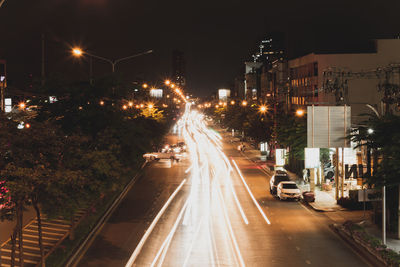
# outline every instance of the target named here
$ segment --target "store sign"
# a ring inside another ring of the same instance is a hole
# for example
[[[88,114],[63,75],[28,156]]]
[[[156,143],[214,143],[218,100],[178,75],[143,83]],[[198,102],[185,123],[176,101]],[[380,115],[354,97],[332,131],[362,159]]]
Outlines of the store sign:
[[[327,148],[350,147],[350,143],[347,137],[350,133],[351,119],[351,107],[347,106],[307,106],[307,147],[312,148]]]
[[[10,98],[6,98],[4,99],[5,107],[5,112],[8,113],[12,111],[12,99]]]
[[[345,179],[354,178],[362,178],[367,177],[371,175],[371,168],[364,167],[363,164],[356,164],[348,165],[350,164],[345,164]]]
[[[275,155],[276,157],[276,166],[284,166],[286,162],[285,160],[286,156],[286,149],[276,149]]]
[[[366,189],[362,190],[358,190],[358,201],[361,202],[377,201],[381,201],[382,199],[382,193],[379,191],[375,189]]]
[[[318,148],[305,148],[305,168],[318,168],[320,165],[320,149]]]

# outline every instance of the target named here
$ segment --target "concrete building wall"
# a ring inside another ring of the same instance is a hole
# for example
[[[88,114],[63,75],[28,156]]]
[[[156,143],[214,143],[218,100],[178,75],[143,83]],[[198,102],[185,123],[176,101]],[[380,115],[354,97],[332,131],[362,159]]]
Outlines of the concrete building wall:
[[[318,74],[314,79],[309,79],[309,82],[317,85],[318,95],[314,104],[326,105],[334,105],[338,103],[333,93],[328,93],[324,92],[324,71],[335,71],[364,72],[386,67],[390,64],[395,63],[400,63],[400,39],[389,39],[387,40],[376,40],[376,53],[344,54],[311,54],[298,58],[289,61],[289,69],[298,70],[303,66],[316,63],[318,67]],[[378,91],[378,84],[380,81],[377,77],[361,78],[347,78],[348,86],[348,93],[343,102],[352,106],[352,118],[354,123],[359,123],[362,119],[359,114],[368,113],[372,111],[365,105],[368,104],[375,106],[381,113],[382,107],[381,101],[383,93]],[[293,93],[300,97],[306,97],[305,92],[292,87]],[[306,105],[313,104],[309,99],[299,104]]]

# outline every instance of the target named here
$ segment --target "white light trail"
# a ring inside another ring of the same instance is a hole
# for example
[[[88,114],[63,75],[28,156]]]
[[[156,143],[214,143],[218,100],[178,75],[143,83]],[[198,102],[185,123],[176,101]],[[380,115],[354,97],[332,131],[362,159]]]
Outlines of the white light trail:
[[[183,267],[186,267],[189,261],[189,260],[193,247],[198,235],[199,235],[200,229],[203,223],[204,218],[202,217],[195,232],[195,234],[192,239],[192,241],[190,245],[186,256],[183,265]]]
[[[174,224],[172,229],[164,241],[158,252],[152,262],[151,267],[154,267],[157,262],[159,259],[160,255],[162,256],[159,263],[158,266],[161,266],[164,259],[170,243],[172,239],[172,238],[175,233],[180,221],[182,218],[183,214],[185,211],[189,202],[189,200],[187,200],[184,205],[179,214]]]
[[[255,198],[247,184],[242,174],[235,161],[232,158],[232,162],[233,162],[240,177],[248,192],[257,208],[266,222],[269,224],[271,224],[271,223],[263,211],[257,200]]]
[[[177,194],[181,189],[187,180],[185,178],[169,198],[162,208],[161,209],[145,233],[129,259],[125,266],[128,267],[132,267],[135,261],[146,241],[149,236],[153,230],[155,226],[163,214]]]
[[[219,198],[220,199],[223,212],[227,227],[228,227],[229,233],[236,252],[240,263],[240,266],[245,266],[245,264],[242,256],[236,239],[231,225],[230,220],[227,213],[226,208],[225,202],[224,202],[221,191],[220,192],[220,187],[216,187],[217,189],[216,191],[218,192]]]

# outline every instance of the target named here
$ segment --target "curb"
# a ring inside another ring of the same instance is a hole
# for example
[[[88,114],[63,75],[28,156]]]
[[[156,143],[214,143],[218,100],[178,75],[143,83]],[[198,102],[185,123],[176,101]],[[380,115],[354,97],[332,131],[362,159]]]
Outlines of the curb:
[[[387,266],[387,265],[370,252],[362,248],[358,243],[354,241],[352,237],[339,228],[337,224],[329,224],[329,228],[335,233],[344,241],[365,260],[374,266],[383,266],[381,267]]]
[[[132,187],[136,182],[147,162],[144,162],[141,166],[138,172],[125,187],[120,194],[116,198],[98,221],[97,223],[78,247],[74,251],[67,261],[64,266],[69,267],[75,267],[79,262],[101,230],[110,217]]]

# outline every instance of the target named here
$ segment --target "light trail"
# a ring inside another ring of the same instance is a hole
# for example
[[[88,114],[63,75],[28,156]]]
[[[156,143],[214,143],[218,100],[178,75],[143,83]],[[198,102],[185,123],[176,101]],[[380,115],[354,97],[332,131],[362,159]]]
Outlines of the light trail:
[[[235,161],[232,158],[232,162],[233,162],[240,177],[248,192],[257,208],[266,222],[270,225],[271,223],[263,211],[257,200],[255,198],[247,184],[242,174]]]
[[[146,231],[139,243],[132,254],[130,258],[125,266],[128,267],[132,267],[136,259],[148,238],[159,220],[169,205],[186,182],[185,178],[178,187],[169,198],[157,215],[149,227]]]
[[[231,225],[230,220],[227,213],[226,208],[225,201],[224,203],[223,197],[221,192],[220,187],[216,187],[216,189],[218,193],[222,208],[224,216],[229,232],[230,236],[232,241],[240,263],[240,266],[245,266],[245,264],[239,248],[238,244]]]
[[[183,265],[183,267],[186,267],[189,261],[190,256],[195,242],[198,235],[199,235],[200,229],[203,223],[204,218],[202,217],[199,224],[198,225],[194,235],[192,239],[192,241],[190,245],[188,250],[187,255],[185,258]]]
[[[190,165],[185,171],[187,178],[189,190],[185,190],[185,198],[183,207],[171,209],[172,216],[166,229],[153,230],[175,196],[181,189],[186,180],[185,179],[164,205],[144,235],[127,263],[125,267],[132,267],[138,256],[144,254],[143,262],[148,262],[151,267],[160,266],[167,263],[176,266],[188,266],[193,265],[193,259],[200,255],[199,261],[204,261],[206,266],[234,265],[244,267],[245,263],[232,224],[230,216],[241,223],[239,217],[243,220],[243,227],[249,226],[249,221],[241,204],[233,183],[233,165],[223,151],[222,137],[217,133],[209,129],[204,121],[203,116],[195,111],[191,111],[189,106],[175,128],[184,139],[189,153]],[[157,247],[149,246],[149,254],[141,253],[143,247],[149,243],[148,238],[154,232],[151,238],[157,241],[159,232],[162,233],[167,231],[163,236],[162,245],[156,241]],[[249,190],[241,175],[240,171],[238,171],[247,190]],[[172,255],[181,255],[172,259]],[[264,218],[269,222],[264,213]],[[142,263],[142,258],[138,259]]]
[[[185,211],[189,202],[189,200],[187,200],[184,205],[179,214],[178,217],[175,222],[172,229],[164,241],[158,252],[151,265],[151,267],[154,267],[158,260],[161,254],[162,254],[162,257],[160,261],[158,266],[161,266],[164,259],[170,243],[172,239],[172,238],[175,233],[180,221],[182,218],[183,214]]]

